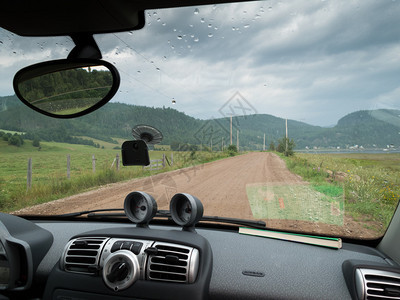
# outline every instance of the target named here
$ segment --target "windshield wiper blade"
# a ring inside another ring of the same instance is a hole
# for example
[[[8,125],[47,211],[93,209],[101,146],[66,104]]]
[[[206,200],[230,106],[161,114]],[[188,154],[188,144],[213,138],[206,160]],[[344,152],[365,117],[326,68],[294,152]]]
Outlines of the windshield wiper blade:
[[[264,228],[266,227],[266,223],[264,221],[252,220],[233,218],[214,216],[203,216],[200,221],[204,221],[222,223],[234,224],[244,226],[260,228]],[[156,217],[166,217],[170,218],[171,216],[170,211],[166,210],[159,210],[156,215]]]
[[[254,227],[261,228],[265,228],[267,224],[263,221],[257,220],[253,220],[234,218],[225,217],[213,216],[203,216],[201,220],[202,221],[220,222],[225,223],[234,224],[244,226]]]
[[[113,209],[102,209],[90,210],[78,212],[68,213],[54,216],[54,217],[67,218],[72,218],[87,215],[88,218],[95,217],[125,217],[124,208],[115,208]],[[238,225],[259,228],[265,228],[267,224],[263,221],[232,218],[227,217],[211,216],[203,216],[200,221],[221,223],[225,223]],[[171,214],[169,210],[159,210],[155,216],[161,218],[166,218],[171,219]],[[123,213],[116,213],[120,211]]]
[[[82,216],[83,215],[88,215],[88,217],[94,216],[98,216],[101,215],[96,213],[101,212],[107,212],[120,211],[124,211],[124,209],[122,208],[115,208],[113,209],[103,209],[89,210],[77,212],[68,213],[59,215],[55,215],[54,217],[66,218]],[[108,214],[100,214],[106,216],[114,215],[115,214],[106,213]],[[121,216],[125,216],[125,213],[122,214],[120,213],[116,214],[115,215]]]

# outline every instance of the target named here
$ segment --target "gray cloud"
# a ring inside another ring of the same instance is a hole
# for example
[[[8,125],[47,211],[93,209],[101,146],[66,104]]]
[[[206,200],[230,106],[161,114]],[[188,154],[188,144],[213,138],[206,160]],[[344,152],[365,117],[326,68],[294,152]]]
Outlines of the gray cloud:
[[[267,113],[320,125],[330,125],[346,114],[361,109],[398,108],[400,55],[400,3],[391,1],[307,1],[290,2],[275,1],[229,4],[218,6],[198,6],[199,14],[194,13],[195,8],[181,8],[146,12],[146,27],[139,31],[95,36],[105,60],[115,63],[121,74],[122,81],[120,90],[113,101],[152,106],[171,106],[172,97],[177,103],[174,108],[200,118],[219,117],[218,110],[237,90],[261,113]],[[74,45],[68,37],[56,38],[19,38],[3,31],[0,35],[0,62],[0,95],[9,94],[10,74],[14,73],[21,67],[35,62],[66,57]]]

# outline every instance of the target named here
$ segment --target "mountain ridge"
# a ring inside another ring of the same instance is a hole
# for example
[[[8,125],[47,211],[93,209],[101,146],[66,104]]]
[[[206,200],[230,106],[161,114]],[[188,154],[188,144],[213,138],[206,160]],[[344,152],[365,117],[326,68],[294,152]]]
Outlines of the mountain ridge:
[[[23,105],[15,96],[0,97],[0,128],[10,130],[26,132],[28,138],[35,136],[43,140],[56,141],[67,141],[70,136],[85,136],[109,142],[114,142],[112,138],[132,139],[131,130],[135,125],[144,124],[153,126],[161,130],[164,136],[162,144],[183,143],[211,146],[211,140],[215,148],[229,144],[230,118],[218,118],[210,120],[197,119],[175,109],[169,108],[158,108],[118,103],[109,103],[91,114],[73,120],[63,119],[54,119],[40,114]],[[363,110],[351,113],[341,118],[334,127],[321,127],[294,120],[288,120],[289,137],[295,141],[297,150],[307,147],[339,147],[344,148],[356,145],[366,147],[385,147],[391,144],[400,146],[400,110],[377,109],[379,110]],[[233,143],[236,144],[236,130],[240,132],[239,138],[241,150],[262,150],[264,134],[266,135],[266,148],[270,142],[275,142],[285,136],[285,119],[267,114],[250,115],[233,117]]]

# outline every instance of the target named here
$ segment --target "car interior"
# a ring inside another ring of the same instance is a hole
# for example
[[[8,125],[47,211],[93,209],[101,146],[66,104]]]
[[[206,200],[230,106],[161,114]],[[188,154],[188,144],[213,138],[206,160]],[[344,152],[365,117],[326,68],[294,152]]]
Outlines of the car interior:
[[[240,220],[233,217],[206,218],[204,201],[195,194],[179,191],[169,201],[169,209],[158,209],[161,200],[147,192],[133,190],[123,200],[124,206],[114,211],[102,209],[51,215],[0,213],[0,299],[229,299],[400,299],[400,208],[396,208],[391,221],[383,235],[372,239],[362,239],[349,236],[338,236],[333,233],[321,236],[297,230],[279,230],[268,228],[263,220]],[[56,60],[36,63],[12,74],[15,93],[27,107],[50,118],[66,119],[77,118],[93,112],[109,102],[123,85],[124,79],[114,64],[106,59],[97,43],[97,35],[139,31],[147,25],[148,11],[184,7],[201,10],[204,5],[227,5],[236,1],[215,0],[189,0],[184,2],[173,0],[129,0],[51,1],[47,0],[29,1],[4,0],[0,6],[0,27],[22,38],[35,38],[68,36],[74,43],[70,52]],[[107,89],[97,91],[97,101],[84,103],[81,108],[67,114],[58,112],[56,107],[43,102],[29,91],[28,85],[50,73],[63,72],[79,68],[109,70]],[[126,141],[121,148],[123,166],[144,166],[150,163],[148,146],[153,140],[162,139],[162,133],[153,127],[140,128],[135,141]],[[257,2],[238,2],[245,6]]]

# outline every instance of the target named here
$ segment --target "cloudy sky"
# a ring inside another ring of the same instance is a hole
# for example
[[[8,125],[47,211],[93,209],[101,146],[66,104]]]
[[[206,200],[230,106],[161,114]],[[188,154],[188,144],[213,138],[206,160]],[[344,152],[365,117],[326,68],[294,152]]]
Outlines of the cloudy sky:
[[[146,27],[138,31],[94,36],[103,54],[103,59],[114,63],[120,72],[121,82],[120,90],[112,101],[159,107],[171,107],[195,117],[204,119],[235,114],[264,113],[322,126],[334,125],[342,116],[357,110],[384,108],[400,109],[400,1],[387,0],[371,1],[367,0],[357,1],[307,1],[272,1],[183,8],[168,10],[146,11]],[[3,30],[0,33],[0,95],[12,95],[12,77],[18,69],[30,64],[46,60],[65,58],[74,45],[68,37],[52,38],[21,38]]]

